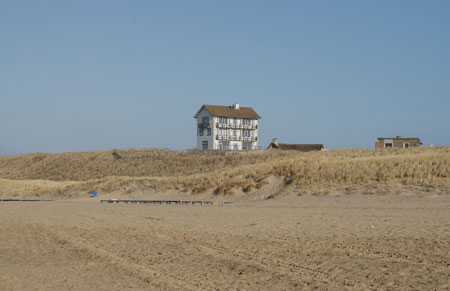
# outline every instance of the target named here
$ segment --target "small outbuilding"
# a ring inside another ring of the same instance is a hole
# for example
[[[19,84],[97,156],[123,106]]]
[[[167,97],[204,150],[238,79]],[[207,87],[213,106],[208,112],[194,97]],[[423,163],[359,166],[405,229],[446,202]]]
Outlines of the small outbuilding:
[[[319,151],[324,149],[324,145],[322,144],[288,144],[278,143],[278,139],[274,138],[270,145],[266,148],[269,149],[290,150],[294,150],[302,152],[315,151]]]
[[[375,145],[375,149],[382,148],[404,148],[417,147],[422,145],[420,138],[416,137],[411,137],[409,138],[398,136],[394,138],[379,137],[378,140]]]

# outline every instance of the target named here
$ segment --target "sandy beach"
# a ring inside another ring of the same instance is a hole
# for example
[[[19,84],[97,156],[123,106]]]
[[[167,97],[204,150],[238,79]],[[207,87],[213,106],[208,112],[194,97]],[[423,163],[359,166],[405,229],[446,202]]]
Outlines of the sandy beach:
[[[384,196],[355,194],[318,196],[288,197],[272,200],[237,200],[226,205],[217,200],[213,206],[140,205],[99,203],[99,198],[84,198],[66,199],[47,202],[0,202],[0,290],[313,290],[445,290],[450,288],[450,199],[449,195],[409,194]]]

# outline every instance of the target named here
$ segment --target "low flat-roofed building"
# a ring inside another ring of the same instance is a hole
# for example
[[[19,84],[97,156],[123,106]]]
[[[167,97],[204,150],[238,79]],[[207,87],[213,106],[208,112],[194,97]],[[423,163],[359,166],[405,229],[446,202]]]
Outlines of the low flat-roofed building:
[[[376,149],[381,148],[404,148],[417,147],[422,145],[420,138],[416,137],[411,137],[409,138],[398,136],[394,138],[384,137],[380,137],[378,138],[378,142],[376,142],[375,147]]]

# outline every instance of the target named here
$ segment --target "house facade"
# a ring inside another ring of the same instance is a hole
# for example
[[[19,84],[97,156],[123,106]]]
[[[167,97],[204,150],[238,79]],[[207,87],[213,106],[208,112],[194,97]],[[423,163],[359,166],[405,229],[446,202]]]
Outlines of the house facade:
[[[202,150],[249,150],[258,148],[258,120],[262,118],[250,107],[240,107],[238,103],[230,106],[203,105],[194,116],[197,121],[197,149]]]
[[[420,139],[416,137],[411,138],[407,138],[399,136],[393,138],[378,137],[378,142],[376,142],[375,147],[376,149],[381,148],[393,148],[391,147],[400,148],[404,148],[417,147],[422,145],[422,143]]]

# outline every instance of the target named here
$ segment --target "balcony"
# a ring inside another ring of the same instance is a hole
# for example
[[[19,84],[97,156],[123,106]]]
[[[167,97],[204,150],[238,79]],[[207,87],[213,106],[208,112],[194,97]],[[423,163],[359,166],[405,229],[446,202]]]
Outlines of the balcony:
[[[251,124],[241,124],[223,123],[218,123],[217,122],[216,127],[220,128],[224,128],[241,129],[257,129],[257,125]]]
[[[245,124],[241,126],[243,127],[241,128],[246,129],[257,129],[257,125],[251,124]]]
[[[210,123],[205,123],[201,122],[203,123],[198,123],[198,128],[209,128],[210,127]]]
[[[249,142],[253,142],[257,141],[257,137],[248,137],[228,135],[216,135],[216,139],[219,140],[239,141]]]
[[[223,135],[216,135],[216,140],[231,140],[231,136]]]

